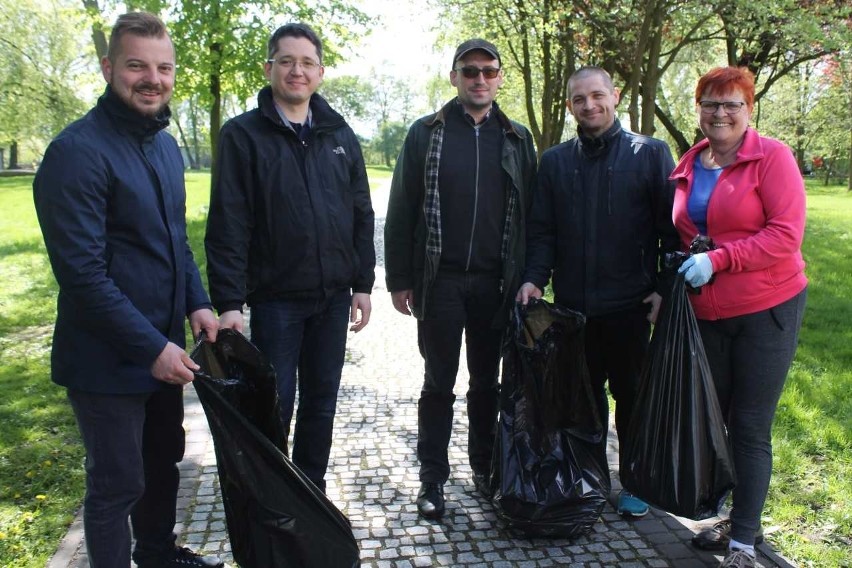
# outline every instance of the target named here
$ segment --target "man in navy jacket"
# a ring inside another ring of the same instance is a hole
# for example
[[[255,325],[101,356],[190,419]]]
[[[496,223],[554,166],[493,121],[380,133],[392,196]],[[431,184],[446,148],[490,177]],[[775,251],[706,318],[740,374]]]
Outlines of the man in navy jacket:
[[[624,130],[614,113],[620,97],[609,74],[599,67],[583,67],[570,76],[568,107],[578,124],[577,136],[542,153],[527,234],[526,268],[517,299],[526,305],[530,297],[540,298],[548,280],[552,282],[555,303],[586,314],[585,351],[598,411],[604,425],[608,424],[607,381],[615,402],[615,423],[622,455],[637,393],[640,373],[649,342],[650,325],[656,318],[661,301],[658,278],[664,254],[679,249],[679,239],[672,222],[673,184],[668,178],[674,166],[669,149],[663,141]],[[616,510],[626,516],[641,517],[648,512],[647,504],[624,490],[620,493]]]
[[[93,567],[127,567],[130,563],[131,538],[127,520],[131,518],[136,545],[132,557],[140,568],[223,566],[218,557],[203,557],[175,544],[176,502],[184,444],[182,391],[198,367],[186,355],[184,321],[188,316],[194,336],[202,330],[214,341],[218,327],[187,240],[182,157],[174,139],[166,132],[175,68],[174,48],[162,22],[151,14],[133,13],[120,16],[111,34],[108,55],[100,62],[108,87],[92,111],[63,130],[48,148],[34,183],[34,201],[49,256],[60,289],[52,352],[52,380],[66,388],[86,449],[87,488],[83,519],[90,562]]]

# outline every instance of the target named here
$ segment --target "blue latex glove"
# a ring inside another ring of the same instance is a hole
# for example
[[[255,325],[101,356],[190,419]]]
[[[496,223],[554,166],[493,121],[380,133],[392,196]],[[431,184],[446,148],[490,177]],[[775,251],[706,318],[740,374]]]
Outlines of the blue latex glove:
[[[691,256],[685,260],[678,270],[679,273],[685,273],[685,281],[694,288],[702,286],[710,280],[713,274],[713,267],[709,256],[705,253],[700,253]]]

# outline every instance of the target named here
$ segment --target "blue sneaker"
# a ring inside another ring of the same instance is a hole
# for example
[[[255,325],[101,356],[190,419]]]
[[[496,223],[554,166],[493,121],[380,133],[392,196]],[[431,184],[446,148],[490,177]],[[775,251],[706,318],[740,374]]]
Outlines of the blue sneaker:
[[[626,516],[641,517],[647,514],[649,510],[649,505],[626,490],[622,490],[619,495],[617,509],[618,514]]]

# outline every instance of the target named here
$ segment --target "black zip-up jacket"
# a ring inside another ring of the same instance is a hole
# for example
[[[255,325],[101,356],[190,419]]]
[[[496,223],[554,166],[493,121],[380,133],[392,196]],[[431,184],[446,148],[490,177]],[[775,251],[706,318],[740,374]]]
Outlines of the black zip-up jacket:
[[[617,119],[613,126],[598,139],[590,139],[581,135],[547,150],[541,158],[528,228],[526,267],[523,280],[543,289],[552,277],[555,302],[593,317],[638,307],[646,296],[655,291],[663,254],[679,249],[678,235],[672,223],[673,185],[668,178],[675,166],[666,143],[656,139],[624,130]]]
[[[280,118],[274,105],[271,88],[267,86],[258,93],[258,107],[227,122],[221,131],[205,241],[208,261],[208,275],[212,301],[219,313],[270,300],[323,298],[336,291],[350,288],[355,293],[370,293],[375,279],[374,217],[362,152],[354,132],[323,98],[315,94],[311,98],[312,125],[304,143]]]
[[[387,288],[391,292],[412,289],[415,295],[411,313],[420,320],[428,310],[424,300],[432,286],[439,269],[440,256],[426,252],[428,231],[424,203],[426,191],[426,159],[432,133],[439,124],[445,123],[447,114],[457,103],[455,98],[437,112],[418,119],[410,128],[396,165],[392,182],[384,234]],[[493,327],[506,326],[517,290],[520,286],[526,248],[525,231],[533,182],[536,170],[536,157],[531,134],[524,126],[509,119],[495,104],[492,111],[502,128],[501,158],[499,166],[506,175],[505,195],[513,190],[517,191],[518,202],[510,224],[511,230],[508,236],[508,254],[500,269],[503,283],[503,302],[493,321]]]

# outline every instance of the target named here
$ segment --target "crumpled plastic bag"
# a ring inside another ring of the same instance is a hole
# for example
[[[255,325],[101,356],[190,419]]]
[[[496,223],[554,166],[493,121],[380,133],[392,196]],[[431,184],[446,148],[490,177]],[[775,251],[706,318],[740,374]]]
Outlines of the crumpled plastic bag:
[[[683,274],[673,274],[687,256],[679,252],[668,259],[672,291],[664,301],[652,338],[648,357],[643,372],[627,439],[626,458],[620,465],[620,477],[623,486],[640,498],[656,507],[679,516],[700,520],[715,516],[728,493],[735,486],[735,472],[726,430],[696,319],[687,295]]]
[[[538,300],[531,300],[526,307],[517,305],[511,322],[511,331],[504,346],[500,414],[492,468],[495,491],[493,502],[498,515],[508,526],[531,536],[575,537],[588,533],[600,516],[610,490],[610,482],[605,450],[605,432],[595,404],[586,362],[583,334],[585,318],[582,314]]]
[[[218,331],[217,343],[198,342],[190,356],[201,367],[194,384],[208,421],[213,438],[230,542],[235,561],[243,568],[351,568],[359,565],[359,550],[347,518],[326,497],[283,453],[285,436],[278,409],[274,370],[261,353],[241,334],[228,328]]]

